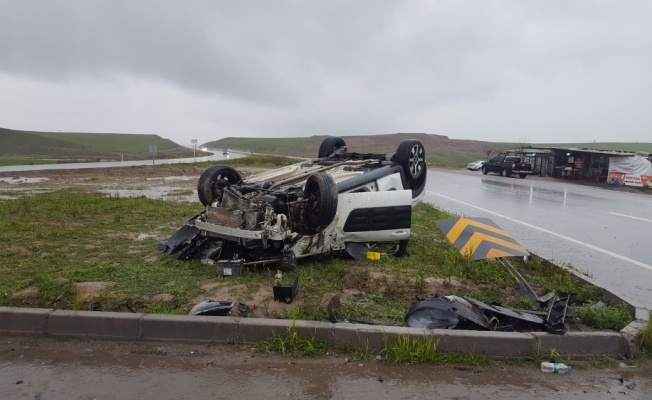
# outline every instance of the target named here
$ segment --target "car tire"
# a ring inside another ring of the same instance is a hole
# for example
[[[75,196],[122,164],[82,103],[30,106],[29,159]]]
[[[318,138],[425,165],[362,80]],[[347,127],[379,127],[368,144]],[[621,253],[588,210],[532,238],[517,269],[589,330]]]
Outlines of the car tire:
[[[308,234],[315,234],[327,226],[334,220],[337,210],[338,194],[336,185],[331,175],[324,172],[317,172],[310,175],[307,180],[304,189],[304,196],[309,200],[303,211],[303,223],[299,233]]]
[[[527,174],[522,173],[518,175],[520,176],[519,177],[522,179],[526,178]]]
[[[483,174],[486,175],[488,174],[488,170],[486,166],[483,166],[482,169],[481,168]]]
[[[505,168],[503,168],[501,172],[501,176],[505,177],[509,176],[508,170]]]
[[[421,141],[414,139],[409,139],[401,142],[396,152],[395,160],[403,169],[407,184],[406,189],[412,189],[412,198],[416,198],[421,194],[425,187],[427,173],[427,169],[425,155],[425,149]]]
[[[198,197],[202,205],[207,206],[216,201],[221,201],[223,188],[226,182],[230,184],[238,183],[243,180],[241,176],[233,167],[222,165],[215,165],[206,169],[199,178],[197,187]]]
[[[322,142],[319,149],[318,154],[318,158],[323,158],[328,157],[335,151],[343,147],[346,147],[346,143],[342,138],[338,137],[326,137]]]

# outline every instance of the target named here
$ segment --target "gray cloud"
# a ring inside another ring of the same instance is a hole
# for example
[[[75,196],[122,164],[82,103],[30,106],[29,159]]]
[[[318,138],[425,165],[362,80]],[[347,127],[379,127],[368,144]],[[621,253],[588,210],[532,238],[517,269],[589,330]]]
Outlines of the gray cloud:
[[[450,137],[498,141],[552,142],[557,141],[649,141],[650,122],[646,111],[652,99],[650,71],[652,64],[652,3],[641,1],[358,1],[253,1],[249,2],[177,1],[0,1],[0,126],[17,129],[139,132],[155,133],[184,144],[191,133],[202,142],[228,136],[299,136],[317,134],[368,134],[413,131],[444,134]]]

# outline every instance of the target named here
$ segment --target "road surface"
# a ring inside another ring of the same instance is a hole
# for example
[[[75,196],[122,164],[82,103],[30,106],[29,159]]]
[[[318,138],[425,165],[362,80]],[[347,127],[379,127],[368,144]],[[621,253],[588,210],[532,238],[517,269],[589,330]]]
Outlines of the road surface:
[[[317,358],[290,358],[254,353],[248,348],[229,345],[193,345],[187,344],[110,342],[0,336],[0,400],[20,399],[59,400],[114,399],[118,400],[137,399],[289,399],[419,399],[514,400],[528,398],[543,400],[649,399],[652,392],[652,365],[629,367],[616,365],[606,369],[594,369],[588,366],[576,365],[576,370],[568,374],[542,373],[535,362],[476,367],[449,365],[443,366],[393,365],[377,360],[353,360],[346,353]]]

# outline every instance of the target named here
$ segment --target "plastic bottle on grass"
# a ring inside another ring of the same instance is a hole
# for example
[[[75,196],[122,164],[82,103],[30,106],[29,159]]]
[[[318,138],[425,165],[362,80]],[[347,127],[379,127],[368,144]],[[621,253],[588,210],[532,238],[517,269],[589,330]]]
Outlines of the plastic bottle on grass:
[[[566,364],[562,363],[546,362],[542,362],[541,365],[541,371],[543,372],[562,373],[570,372],[573,370],[572,366],[567,366]]]

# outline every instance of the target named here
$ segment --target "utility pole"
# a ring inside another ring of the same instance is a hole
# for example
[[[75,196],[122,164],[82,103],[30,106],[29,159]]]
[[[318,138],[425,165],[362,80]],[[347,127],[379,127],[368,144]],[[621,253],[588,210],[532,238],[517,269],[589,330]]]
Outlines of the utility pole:
[[[197,144],[197,139],[191,139],[191,141],[193,149],[193,158],[195,157]]]
[[[157,151],[157,145],[150,145],[149,148],[150,153],[152,153],[152,165],[156,164],[155,163],[155,155]]]

